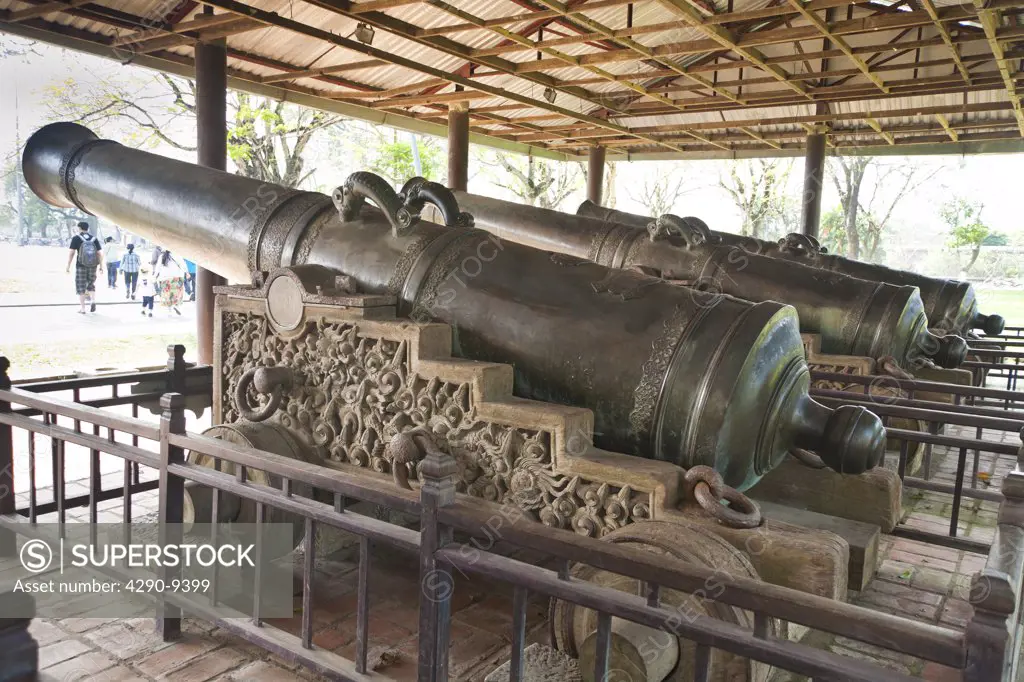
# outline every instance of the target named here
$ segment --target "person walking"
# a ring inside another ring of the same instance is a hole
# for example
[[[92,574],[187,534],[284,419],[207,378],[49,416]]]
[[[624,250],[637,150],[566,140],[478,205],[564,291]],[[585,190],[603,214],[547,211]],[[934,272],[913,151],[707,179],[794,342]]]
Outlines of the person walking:
[[[124,274],[124,280],[126,292],[126,299],[135,300],[140,268],[141,268],[141,259],[137,253],[134,252],[134,243],[129,243],[126,248],[126,252],[121,259],[120,267]]]
[[[184,270],[178,261],[174,258],[169,250],[164,250],[160,257],[158,265],[153,277],[156,282],[156,293],[160,298],[162,306],[167,309],[169,315],[172,310],[176,315],[182,315],[178,307],[183,299],[183,282]]]
[[[70,244],[66,268],[66,272],[70,272],[73,259],[75,263],[75,288],[80,304],[79,314],[86,314],[86,300],[91,301],[89,312],[96,312],[95,285],[97,271],[103,260],[103,253],[98,239],[89,233],[89,226],[87,222],[82,221],[78,223],[79,234],[73,237]]]
[[[184,287],[186,296],[189,296],[189,300],[194,302],[196,299],[196,264],[192,261],[186,259],[184,260],[185,268]]]
[[[153,312],[154,301],[156,293],[153,281],[148,274],[148,270],[142,270],[142,280],[139,289],[142,299],[142,308],[141,313],[144,317],[148,314],[149,318],[153,316]]]
[[[109,289],[116,289],[117,283],[117,274],[121,259],[120,252],[120,245],[115,241],[113,237],[108,237],[104,240],[103,255],[103,259],[106,265],[108,284]]]

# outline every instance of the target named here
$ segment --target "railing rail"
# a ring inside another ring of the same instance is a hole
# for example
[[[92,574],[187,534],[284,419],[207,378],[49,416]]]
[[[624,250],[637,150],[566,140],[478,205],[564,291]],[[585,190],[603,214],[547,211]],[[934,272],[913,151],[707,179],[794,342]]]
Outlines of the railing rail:
[[[159,469],[160,524],[181,523],[186,480],[213,487],[215,501],[223,491],[256,503],[258,524],[272,507],[302,516],[309,538],[321,523],[360,535],[356,661],[352,662],[313,646],[315,543],[308,543],[303,563],[303,608],[300,636],[292,636],[253,617],[249,622],[226,619],[220,612],[171,597],[159,604],[158,623],[166,640],[180,634],[182,608],[210,620],[259,645],[337,680],[385,678],[367,671],[370,551],[375,542],[418,553],[421,579],[419,681],[444,682],[447,676],[452,568],[500,580],[515,586],[512,679],[521,679],[526,598],[532,592],[598,610],[596,673],[607,672],[613,616],[668,631],[696,643],[695,680],[706,679],[714,648],[815,678],[864,682],[902,682],[916,678],[869,663],[768,635],[766,618],[797,623],[964,671],[964,682],[1008,682],[985,656],[997,651],[1001,661],[1017,643],[1015,634],[1007,635],[1005,622],[1020,612],[1020,574],[1024,567],[1020,546],[1008,547],[1008,538],[1024,527],[1024,484],[1005,484],[997,547],[982,578],[1001,578],[995,568],[1012,572],[999,587],[1000,601],[987,600],[965,633],[933,626],[786,588],[729,575],[524,520],[495,528],[494,519],[502,508],[479,499],[455,494],[457,467],[453,458],[435,449],[425,454],[419,469],[423,482],[418,492],[399,489],[384,477],[357,476],[186,432],[183,395],[165,394],[159,430],[137,420],[118,417],[113,423],[99,410],[0,385],[0,464],[12,455],[12,427],[50,435],[55,443],[76,442],[88,448]],[[658,600],[663,589],[698,592],[712,579],[725,586],[715,600],[755,613],[753,630],[703,616],[683,620]],[[132,434],[159,442],[160,455],[45,421],[10,413],[12,403],[38,409],[43,413]],[[456,529],[476,538],[499,531],[501,542],[552,556],[558,569],[539,567],[453,541]],[[574,562],[637,579],[648,586],[646,599],[572,578],[568,568]],[[351,512],[349,500],[361,500],[419,514],[421,528],[417,531]],[[35,527],[8,504],[0,507],[0,555],[10,555],[14,548],[9,531]],[[235,475],[185,462],[187,449],[235,465]],[[253,483],[246,474],[251,470],[270,472],[281,479],[280,488]],[[326,492],[331,502],[294,495],[298,482]]]

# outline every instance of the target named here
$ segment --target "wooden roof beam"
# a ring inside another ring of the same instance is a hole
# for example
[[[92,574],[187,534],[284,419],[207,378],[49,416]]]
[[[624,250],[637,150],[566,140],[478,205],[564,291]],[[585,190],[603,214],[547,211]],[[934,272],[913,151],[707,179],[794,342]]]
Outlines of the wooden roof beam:
[[[483,25],[469,22],[431,28],[420,28],[416,34],[423,37],[436,36],[476,30],[481,30],[495,26],[504,26],[524,22],[559,17],[558,13],[551,10],[539,10],[513,15],[483,20]],[[629,4],[637,0],[593,0],[585,5],[584,9],[591,10]]]
[[[517,65],[510,61],[494,57],[475,57],[472,48],[441,36],[417,36],[418,27],[382,12],[373,12],[355,13],[351,11],[352,3],[348,0],[306,0],[307,3],[331,12],[367,23],[384,31],[459,58],[476,65],[487,67],[505,74],[517,75]],[[546,74],[538,73],[525,76],[527,80],[543,87],[549,87],[587,102],[597,108],[601,107],[596,94],[575,86],[565,86],[558,80]],[[468,74],[461,73],[460,78]]]
[[[895,140],[892,134],[885,131],[876,119],[869,115],[864,117],[863,116],[865,122],[880,136],[890,145],[895,145]]]
[[[552,55],[558,60],[570,66],[577,66],[593,73],[607,80],[620,83],[634,92],[668,106],[680,108],[671,98],[649,91],[647,87],[634,81],[617,79],[615,75],[598,67],[581,64],[580,58],[549,48],[539,48],[540,43],[500,27],[489,27],[488,30],[497,34],[508,40]],[[730,100],[742,104],[741,100],[725,90],[716,86],[710,81],[700,76],[687,74],[681,67],[675,67],[681,75],[685,75],[700,84]],[[441,0],[430,0],[431,5],[469,22],[482,22],[482,20]],[[625,113],[625,109],[619,109],[604,100],[602,107],[614,112]],[[557,6],[560,13],[564,16],[571,13],[567,7],[558,3],[550,3],[550,6]],[[549,0],[538,0],[544,4],[549,4]],[[701,136],[695,136],[698,140],[705,141]],[[670,62],[665,65],[673,68]]]
[[[352,12],[358,14],[374,11],[387,10],[422,2],[424,0],[369,0],[365,2],[352,3],[351,8]]]
[[[754,48],[745,48],[740,46],[731,32],[719,26],[709,25],[705,23],[701,15],[692,9],[691,4],[685,0],[659,0],[660,4],[668,9],[689,25],[703,33],[719,44],[744,58],[749,62],[799,94],[810,98],[802,84],[790,80],[788,73],[780,67],[766,63],[764,55]],[[545,3],[550,0],[540,0]]]
[[[239,21],[240,17],[230,12],[210,15],[201,15],[194,20],[180,22],[166,29],[161,28],[157,29],[144,30],[126,34],[113,39],[111,45],[118,46],[126,44],[139,43],[158,38],[164,37],[171,33],[176,34],[216,27]]]
[[[966,84],[970,85],[971,81],[970,75],[960,56],[959,51],[955,44],[953,43],[951,35],[940,18],[937,10],[932,0],[916,0],[925,9],[931,18],[943,41],[949,49],[956,64],[958,70],[961,74]]]
[[[653,49],[629,38],[617,36],[615,31],[587,17],[580,11],[573,10],[557,0],[535,0],[541,4],[557,12],[563,17],[571,20],[607,39],[623,46],[645,59],[649,59],[661,64],[675,73],[690,80],[703,87],[736,102],[742,102],[742,100],[728,91],[716,85],[710,80],[692,73],[685,67],[669,59],[656,55]],[[652,91],[642,86],[643,90],[632,89],[648,97],[653,96]],[[624,82],[613,74],[613,79]]]
[[[149,38],[140,44],[130,43],[124,43],[131,46],[131,51],[136,54],[143,54],[176,46],[193,44],[197,42],[214,40],[265,28],[262,24],[243,17],[234,17],[233,21],[204,29],[198,32],[191,31],[182,34],[169,32],[165,36]]]
[[[746,135],[767,145],[780,151],[782,148],[781,144],[767,139],[749,128],[741,127],[737,129]]]
[[[333,66],[296,71],[270,76],[261,77],[259,82],[267,84],[294,80],[302,78],[312,78],[362,69],[379,67],[389,65],[381,60],[366,60]]]
[[[1012,66],[1006,58],[1004,49],[998,37],[999,15],[995,10],[985,9],[985,0],[974,0],[975,6],[978,10],[978,17],[1003,80],[1008,98],[1013,107],[1021,135],[1024,136],[1024,112],[1021,105],[1021,98],[1017,91]]]
[[[367,103],[371,108],[385,108],[415,106],[436,103],[443,103],[465,101],[476,99],[493,99],[495,95],[483,92],[464,90],[459,92],[440,94],[434,93],[427,95],[413,96],[391,97]]]
[[[56,12],[60,12],[87,4],[93,0],[67,0],[66,2],[62,1],[47,2],[27,9],[16,11],[12,11],[5,21],[14,23],[44,16]]]
[[[393,54],[386,51],[330,32],[235,0],[204,0],[209,5],[248,16],[267,25],[280,28],[326,42],[365,56],[381,60],[459,85],[491,94],[495,97],[522,103],[586,123],[626,134],[632,135],[627,127],[540,100],[485,84],[473,81],[461,75],[430,66],[412,59]],[[685,148],[677,144],[663,143],[641,135],[634,135],[639,139],[678,152],[686,152]]]
[[[865,75],[870,80],[883,92],[888,94],[888,88],[878,76],[870,71],[869,66],[858,56],[854,52],[845,40],[832,32],[827,24],[813,12],[805,8],[804,0],[788,0],[791,5],[828,40],[845,54]]]
[[[952,141],[955,143],[959,141],[959,134],[950,125],[948,120],[944,114],[935,114],[935,117]]]

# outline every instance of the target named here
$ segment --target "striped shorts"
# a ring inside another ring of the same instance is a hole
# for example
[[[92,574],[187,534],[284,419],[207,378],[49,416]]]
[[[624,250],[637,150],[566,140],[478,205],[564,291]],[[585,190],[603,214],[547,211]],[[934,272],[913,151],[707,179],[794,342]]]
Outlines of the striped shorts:
[[[76,294],[81,295],[86,293],[95,291],[95,283],[97,275],[97,266],[84,266],[76,264],[75,279]]]

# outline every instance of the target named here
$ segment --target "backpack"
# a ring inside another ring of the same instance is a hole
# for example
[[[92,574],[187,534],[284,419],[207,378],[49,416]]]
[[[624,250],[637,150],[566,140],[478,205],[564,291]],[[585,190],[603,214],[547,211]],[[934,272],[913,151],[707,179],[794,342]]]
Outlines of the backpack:
[[[99,265],[99,247],[98,240],[90,234],[86,237],[83,237],[82,243],[79,248],[78,260],[78,264],[84,267],[95,267]]]

